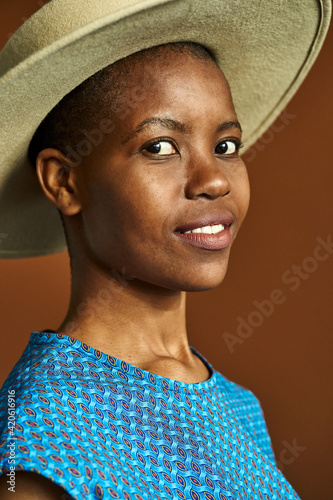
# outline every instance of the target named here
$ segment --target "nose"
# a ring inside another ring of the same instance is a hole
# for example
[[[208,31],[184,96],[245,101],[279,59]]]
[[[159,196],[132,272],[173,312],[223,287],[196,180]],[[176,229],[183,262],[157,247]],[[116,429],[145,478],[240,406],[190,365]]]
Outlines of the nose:
[[[185,187],[185,196],[189,199],[195,199],[202,197],[209,199],[214,199],[228,195],[231,187],[229,179],[221,160],[214,157],[208,158],[201,158],[194,161],[190,161],[187,171],[188,175]]]

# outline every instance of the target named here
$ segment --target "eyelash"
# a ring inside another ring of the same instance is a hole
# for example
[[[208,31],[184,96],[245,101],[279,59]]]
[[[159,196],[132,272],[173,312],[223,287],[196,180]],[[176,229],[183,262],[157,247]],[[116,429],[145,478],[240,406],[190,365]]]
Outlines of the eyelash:
[[[146,152],[150,155],[159,156],[173,156],[171,155],[162,155],[155,153],[151,153],[147,151],[148,148],[163,142],[166,142],[172,145],[174,149],[178,152],[178,149],[176,145],[173,140],[172,140],[169,138],[161,137],[150,141],[144,145],[141,149],[141,151]]]
[[[233,153],[225,154],[221,153],[220,156],[222,156],[226,158],[230,157],[231,158],[235,156],[233,155],[238,155],[238,154],[240,150],[244,145],[243,144],[239,139],[234,137],[229,137],[231,138],[226,138],[216,144],[215,149],[221,144],[223,143],[230,142],[234,144],[235,146],[235,152]]]
[[[148,155],[152,155],[158,157],[164,157],[173,156],[175,153],[164,155],[147,151],[148,148],[163,142],[166,142],[172,145],[172,146],[178,153],[178,149],[174,141],[169,138],[164,137],[160,137],[153,140],[145,144],[141,149],[142,152],[146,152]],[[230,157],[231,159],[234,155],[238,155],[239,151],[244,145],[239,139],[234,137],[229,137],[231,138],[226,138],[216,144],[214,151],[221,143],[231,142],[234,144],[236,149],[234,153],[225,154],[221,153],[218,155],[226,158]]]

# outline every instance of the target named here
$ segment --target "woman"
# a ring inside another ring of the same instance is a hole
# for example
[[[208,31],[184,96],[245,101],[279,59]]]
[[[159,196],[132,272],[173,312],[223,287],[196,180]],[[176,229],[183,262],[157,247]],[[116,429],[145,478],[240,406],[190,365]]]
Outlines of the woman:
[[[45,206],[50,214],[39,214],[33,237],[26,233],[16,244],[16,252],[35,254],[60,249],[50,209],[55,206],[61,214],[71,259],[72,289],[69,312],[57,331],[34,332],[26,351],[2,388],[2,411],[16,421],[15,432],[7,420],[2,431],[2,499],[15,490],[19,498],[163,498],[299,498],[276,467],[259,403],[251,393],[227,380],[188,344],[185,322],[185,292],[207,290],[219,285],[225,276],[231,246],[245,216],[250,196],[245,164],[239,155],[243,122],[249,142],[262,132],[279,108],[276,103],[291,96],[290,77],[299,73],[301,59],[295,56],[287,77],[282,71],[287,61],[280,62],[274,97],[264,97],[259,112],[253,105],[238,119],[226,78],[209,50],[203,47],[203,38],[210,49],[220,57],[223,46],[219,41],[220,19],[213,1],[205,5],[157,2],[154,7],[122,5],[123,10],[115,11],[104,0],[98,3],[98,16],[86,6],[78,11],[78,3],[55,0],[33,18],[6,54],[18,53],[18,43],[42,28],[49,38],[44,48],[33,48],[12,80],[26,88],[38,87],[25,111],[30,116],[38,96],[42,103],[29,123],[21,145],[12,146],[6,161],[16,152],[17,164],[28,155],[22,144],[30,145],[28,154],[48,203],[30,209],[30,219]],[[99,43],[99,36],[112,37],[114,45],[122,33],[116,55]],[[263,77],[252,63],[251,88],[254,96]],[[188,20],[189,32],[171,22],[190,12],[195,21]],[[238,82],[238,103],[245,101],[244,82]],[[229,74],[238,51],[230,48]],[[312,46],[314,35],[307,34],[303,48]],[[12,181],[8,174],[4,183],[8,191]],[[21,178],[34,172],[20,169]],[[248,36],[247,47],[254,43],[254,35]],[[48,221],[51,226],[46,237],[44,224]],[[308,67],[315,54],[305,57]],[[133,34],[139,38],[133,50]],[[206,36],[195,35],[199,27]],[[41,93],[51,85],[53,92]],[[288,45],[281,40],[280,51]]]

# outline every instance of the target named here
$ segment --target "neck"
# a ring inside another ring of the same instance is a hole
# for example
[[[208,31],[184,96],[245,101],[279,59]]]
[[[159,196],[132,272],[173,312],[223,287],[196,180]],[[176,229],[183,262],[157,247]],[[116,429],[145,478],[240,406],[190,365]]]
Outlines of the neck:
[[[69,309],[65,319],[58,329],[59,332],[69,335],[101,351],[105,352],[134,365],[148,369],[156,360],[175,359],[185,363],[194,357],[188,343],[185,321],[185,292],[174,291],[148,284],[116,272],[110,273],[103,272],[99,269],[85,267],[84,269],[72,269],[72,289]]]

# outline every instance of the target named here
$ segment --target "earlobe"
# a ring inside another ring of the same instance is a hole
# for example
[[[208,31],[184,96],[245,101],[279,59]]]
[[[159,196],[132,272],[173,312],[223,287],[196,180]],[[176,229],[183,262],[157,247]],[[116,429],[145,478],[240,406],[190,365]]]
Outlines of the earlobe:
[[[76,182],[77,174],[75,166],[60,150],[49,148],[41,151],[38,155],[36,161],[36,171],[39,181],[44,192],[48,199],[65,215],[74,215],[80,212],[81,208],[78,195],[78,191]]]

